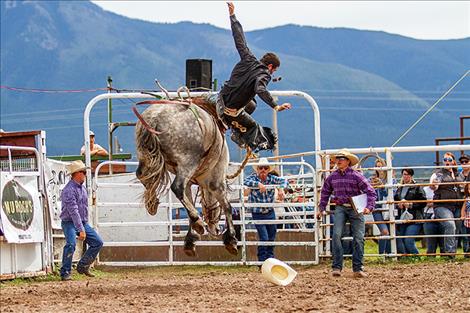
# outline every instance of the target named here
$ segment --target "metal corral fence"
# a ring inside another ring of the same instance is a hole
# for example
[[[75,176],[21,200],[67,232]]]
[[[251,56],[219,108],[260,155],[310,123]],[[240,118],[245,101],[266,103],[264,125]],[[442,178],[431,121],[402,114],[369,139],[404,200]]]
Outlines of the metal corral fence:
[[[414,186],[427,187],[434,185],[445,185],[446,183],[431,184],[429,181],[432,172],[443,166],[394,166],[394,157],[401,153],[418,153],[442,151],[443,152],[462,151],[470,149],[470,145],[449,145],[447,146],[428,146],[367,148],[349,149],[350,152],[359,155],[370,154],[378,156],[381,153],[385,155],[385,165],[381,167],[360,168],[361,171],[383,171],[387,172],[385,184],[373,186],[375,189],[379,188],[383,188],[387,191],[385,200],[377,201],[378,206],[376,210],[386,214],[389,217],[382,221],[374,221],[371,215],[366,215],[366,226],[372,226],[380,224],[385,224],[389,226],[389,235],[370,235],[365,237],[365,239],[376,240],[390,240],[390,245],[391,249],[390,253],[376,254],[365,254],[365,256],[372,257],[382,256],[387,257],[392,257],[407,256],[411,254],[398,253],[397,246],[397,239],[413,238],[417,239],[428,238],[464,237],[468,238],[470,234],[420,234],[412,236],[398,235],[397,230],[397,225],[402,225],[412,223],[438,223],[452,220],[455,224],[464,220],[459,217],[439,219],[432,218],[417,220],[400,220],[397,214],[397,204],[402,201],[394,201],[394,195],[397,188],[401,186],[406,187]],[[320,257],[331,257],[331,244],[332,224],[329,217],[334,213],[330,210],[330,203],[320,225],[319,241],[320,253]],[[323,158],[322,169],[317,171],[317,181],[321,183],[317,187],[316,192],[319,193],[324,180],[333,169],[327,168],[327,163],[329,166],[329,156],[339,152],[339,150],[324,150],[317,152],[310,152],[287,156],[284,158],[289,158],[301,156],[305,157],[309,155],[318,155]],[[423,183],[411,184],[403,184],[398,182],[394,177],[395,173],[401,173],[401,169],[412,168],[416,171],[422,170],[430,174],[425,178]],[[428,212],[432,212],[432,206],[436,203],[449,202],[449,200],[463,204],[464,198],[458,200],[448,199],[432,200],[432,194],[428,194],[427,200],[422,200],[406,201],[411,203],[426,202]],[[421,253],[412,255],[430,256],[437,255],[449,255],[470,254],[468,253]],[[349,235],[342,238],[349,241],[353,238]],[[463,186],[470,182],[463,182],[459,185],[463,190]],[[464,166],[452,166],[455,168]]]
[[[181,252],[184,243],[183,239],[189,222],[184,208],[169,189],[161,200],[157,216],[149,216],[140,198],[144,188],[133,173],[124,175],[104,176],[99,175],[100,168],[109,164],[137,165],[137,162],[106,161],[98,166],[95,173],[93,192],[96,197],[94,201],[93,214],[94,221],[104,241],[104,247],[111,250],[100,255],[100,264],[126,266],[197,264],[232,265],[240,264],[249,265],[259,265],[255,253],[257,245],[275,245],[277,255],[285,253],[283,259],[292,264],[315,264],[319,263],[318,242],[318,224],[315,218],[315,207],[316,195],[313,191],[315,186],[315,172],[312,166],[305,162],[278,162],[273,164],[278,166],[282,177],[286,168],[291,168],[288,178],[296,189],[291,191],[284,201],[270,204],[247,203],[243,195],[243,188],[244,173],[231,182],[229,196],[233,209],[239,212],[240,220],[235,220],[234,224],[240,227],[239,257],[228,257],[220,238],[205,237],[196,243],[196,251],[204,250],[196,259],[185,257]],[[261,242],[256,239],[254,224],[278,224],[278,239],[273,242]],[[273,207],[276,211],[277,218],[273,220],[252,220],[250,207]],[[196,208],[202,208],[197,188],[193,188],[193,196]],[[312,201],[295,202],[294,196],[298,198],[311,198]],[[132,251],[136,253],[135,257],[125,256]],[[225,220],[219,222],[219,227],[224,228]],[[296,253],[289,253],[289,249],[293,251],[302,248]],[[136,251],[140,247],[145,247],[145,251]],[[117,252],[113,252],[111,248],[118,248]],[[276,186],[267,186],[267,188],[276,188]],[[240,165],[233,163],[233,168]],[[150,260],[149,255],[155,259]]]

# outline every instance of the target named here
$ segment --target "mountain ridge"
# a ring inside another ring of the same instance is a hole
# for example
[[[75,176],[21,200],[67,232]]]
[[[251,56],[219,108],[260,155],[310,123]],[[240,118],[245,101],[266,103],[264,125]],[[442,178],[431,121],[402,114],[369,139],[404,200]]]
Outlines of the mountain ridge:
[[[365,31],[350,29],[325,29],[309,26],[286,25],[246,33],[249,48],[259,57],[266,51],[274,51],[281,56],[280,74],[284,80],[268,87],[272,90],[304,90],[318,100],[322,114],[322,135],[325,148],[349,146],[388,146],[438,98],[463,72],[470,59],[462,50],[470,51],[470,39],[438,41],[420,40],[378,31]],[[51,89],[84,89],[105,87],[106,76],[112,75],[115,88],[136,89],[155,89],[154,79],[158,78],[168,89],[175,89],[184,84],[185,60],[189,58],[208,58],[213,60],[213,77],[218,78],[220,86],[238,60],[230,31],[204,23],[154,23],[138,19],[130,19],[104,10],[90,2],[68,2],[32,1],[27,3],[15,2],[17,6],[6,9],[5,1],[1,3],[1,79],[1,85]],[[48,145],[52,154],[75,154],[82,141],[82,114],[85,104],[98,93],[68,94],[32,94],[7,91],[1,88],[1,125],[6,130],[44,129],[48,131]],[[469,84],[465,81],[421,126],[406,142],[410,144],[422,143],[424,137],[430,145],[434,137],[456,136],[458,129],[457,121],[444,123],[438,130],[433,126],[443,120],[451,121],[461,114],[470,114],[467,97],[463,92]],[[289,153],[313,147],[303,134],[309,134],[313,119],[305,114],[305,103],[289,98],[294,104],[293,110],[279,114],[281,153]],[[94,130],[101,139],[106,138],[105,108],[100,104],[91,122]],[[128,103],[115,101],[118,108],[114,117],[118,120],[135,120]],[[259,100],[255,118],[269,126],[272,112]],[[126,151],[134,151],[132,130],[120,131],[118,135]],[[348,125],[343,122],[345,113],[348,117]],[[345,139],[344,130],[351,136]]]

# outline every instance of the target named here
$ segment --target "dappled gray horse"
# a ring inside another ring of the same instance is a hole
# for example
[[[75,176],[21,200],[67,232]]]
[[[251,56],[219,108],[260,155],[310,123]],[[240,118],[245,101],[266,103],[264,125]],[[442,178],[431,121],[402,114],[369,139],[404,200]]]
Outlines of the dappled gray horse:
[[[185,238],[184,250],[186,254],[195,256],[195,242],[204,232],[204,224],[193,203],[191,195],[191,184],[198,184],[202,192],[203,215],[208,225],[208,231],[212,234],[218,234],[218,224],[222,208],[226,219],[226,230],[223,235],[223,241],[226,248],[232,254],[237,254],[237,242],[232,217],[232,209],[227,197],[227,188],[226,177],[229,159],[228,148],[223,135],[219,130],[214,118],[198,106],[184,102],[174,101],[157,101],[159,104],[153,104],[142,113],[136,126],[136,142],[139,165],[135,174],[145,187],[144,200],[148,212],[153,215],[157,212],[160,197],[164,192],[170,181],[168,171],[174,174],[175,178],[171,184],[171,189],[187,210],[190,223],[188,232]]]

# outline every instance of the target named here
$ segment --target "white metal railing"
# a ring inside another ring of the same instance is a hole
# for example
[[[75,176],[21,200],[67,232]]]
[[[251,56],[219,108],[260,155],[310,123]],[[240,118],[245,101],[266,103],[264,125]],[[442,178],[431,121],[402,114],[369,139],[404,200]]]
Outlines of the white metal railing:
[[[248,261],[247,250],[248,246],[269,245],[277,246],[308,247],[313,247],[315,252],[310,261],[293,260],[288,262],[294,264],[317,264],[319,260],[317,234],[318,224],[315,218],[315,212],[311,202],[295,203],[288,202],[267,204],[251,203],[246,203],[242,197],[236,202],[231,202],[232,207],[240,210],[240,220],[235,220],[233,224],[241,226],[241,240],[238,245],[242,249],[241,260],[216,262],[210,261],[189,261],[181,262],[174,259],[173,253],[174,247],[182,246],[185,242],[173,240],[175,226],[189,226],[188,218],[176,220],[172,217],[174,210],[184,208],[179,201],[174,201],[174,195],[168,191],[168,196],[160,203],[159,210],[166,210],[167,220],[149,221],[126,221],[102,222],[99,218],[101,208],[112,207],[116,209],[121,206],[127,210],[132,209],[146,210],[141,203],[133,202],[109,202],[101,201],[98,196],[93,212],[93,218],[97,228],[117,227],[121,228],[134,227],[168,226],[168,240],[152,241],[135,241],[127,242],[123,241],[111,242],[105,240],[104,246],[113,247],[143,246],[168,247],[168,261],[142,262],[100,262],[109,265],[140,265],[144,264],[161,265],[188,264],[216,264],[220,265],[237,264],[261,264],[256,261]],[[245,233],[255,231],[246,228],[257,224],[294,225],[305,225],[310,224],[314,228],[300,227],[293,232],[313,233],[312,241],[280,241],[270,242],[248,241]],[[279,215],[284,218],[294,217],[296,219],[254,220],[250,219],[251,214],[247,212],[250,207],[297,207],[303,210],[296,212],[287,212]],[[137,162],[105,161],[96,167],[93,183],[93,191],[96,195],[99,188],[106,188],[127,187],[131,185],[138,185],[143,188],[140,182],[115,183],[103,182],[99,172],[101,167],[111,164],[137,165]],[[288,178],[298,178],[301,182],[298,186],[313,188],[315,184],[315,172],[312,166],[305,162],[273,162],[272,165],[279,165],[283,169],[288,166],[300,166],[303,172],[307,171],[310,173],[290,176]],[[197,241],[196,247],[209,246],[224,246],[221,240],[215,241]],[[241,195],[243,191],[243,185],[233,184],[232,188]],[[201,207],[200,199],[196,199],[195,207]],[[223,218],[218,225],[223,226],[225,222]],[[243,182],[243,171],[238,181]],[[306,185],[302,182],[309,180],[311,182]],[[308,211],[306,207],[311,207],[313,211]],[[267,186],[267,188],[275,188],[275,186]]]
[[[404,184],[393,182],[393,171],[406,168],[435,170],[443,166],[393,166],[393,157],[392,152],[399,153],[427,152],[446,151],[462,151],[470,149],[470,145],[449,145],[445,146],[421,146],[383,148],[366,148],[348,149],[352,153],[358,154],[381,153],[385,153],[386,166],[378,168],[367,168],[367,170],[384,170],[387,174],[387,182],[379,187],[387,189],[387,198],[382,201],[378,201],[377,204],[382,204],[383,208],[378,210],[388,213],[390,220],[382,222],[376,222],[368,221],[365,225],[384,224],[388,224],[390,228],[388,236],[381,235],[379,236],[366,237],[366,239],[382,240],[386,240],[390,239],[391,249],[391,253],[383,254],[381,256],[395,257],[403,255],[397,251],[396,239],[415,238],[426,238],[467,237],[470,235],[448,235],[440,234],[408,236],[401,236],[397,234],[396,226],[402,224],[406,224],[406,221],[397,220],[395,217],[395,204],[400,203],[394,200],[394,189]],[[330,230],[333,224],[330,221],[330,215],[327,214],[321,224],[319,234],[321,237],[319,241],[321,257],[331,257],[331,241]],[[329,156],[339,152],[339,149],[335,150],[326,150],[314,152],[306,152],[299,155],[303,155],[319,154],[325,157],[325,164],[329,164]],[[326,169],[316,171],[320,182],[317,186],[319,192],[324,180],[330,171]],[[419,220],[425,223],[452,221],[461,221],[461,218],[450,218],[448,219],[435,219]],[[379,254],[365,254],[365,256],[376,256]],[[431,185],[430,182],[416,185]],[[350,240],[352,237],[345,237],[344,240]],[[425,202],[433,202],[433,200],[429,200]],[[441,202],[445,202],[444,198]]]

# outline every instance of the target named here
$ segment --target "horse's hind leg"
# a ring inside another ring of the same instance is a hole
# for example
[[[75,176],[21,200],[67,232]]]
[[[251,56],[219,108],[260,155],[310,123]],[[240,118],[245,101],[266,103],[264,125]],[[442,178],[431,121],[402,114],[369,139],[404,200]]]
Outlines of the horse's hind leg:
[[[196,241],[200,239],[199,235],[193,231],[191,225],[190,225],[187,233],[184,240],[184,250],[185,254],[192,257],[196,256],[195,243]]]
[[[225,185],[220,185],[211,191],[223,209],[224,211],[226,222],[226,230],[223,235],[223,240],[225,247],[228,251],[230,253],[234,255],[238,254],[236,234],[232,218],[232,207],[226,197],[226,189]]]
[[[198,233],[202,235],[205,231],[203,221],[199,216],[197,211],[192,202],[191,195],[191,188],[190,180],[181,174],[177,173],[175,178],[171,186],[171,189],[184,206],[187,211],[190,222],[190,228],[194,229]]]

